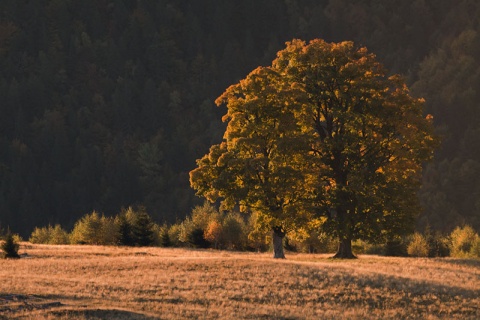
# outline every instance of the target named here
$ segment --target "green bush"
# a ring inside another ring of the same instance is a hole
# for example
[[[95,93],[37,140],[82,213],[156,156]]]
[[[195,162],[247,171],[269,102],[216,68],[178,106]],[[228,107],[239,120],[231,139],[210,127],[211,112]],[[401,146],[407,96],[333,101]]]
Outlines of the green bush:
[[[160,235],[162,228],[162,227],[157,224],[152,222],[152,238],[153,240],[151,246],[159,247],[161,246],[160,239]]]
[[[86,244],[99,245],[103,244],[104,239],[101,220],[97,212],[93,211],[91,214],[87,214],[80,219],[80,220],[76,222],[74,227],[70,235],[70,242],[73,244]]]
[[[434,232],[436,233],[431,232],[430,228],[425,229],[425,238],[428,244],[429,250],[428,257],[446,257],[450,256],[450,251],[448,238],[442,235],[438,232]]]
[[[173,225],[168,228],[168,236],[172,246],[174,247],[178,247],[181,245],[180,236],[182,228],[182,225],[177,223]]]
[[[247,249],[251,251],[264,252],[268,250],[271,242],[271,230],[267,230],[266,228],[260,228],[261,224],[258,223],[258,213],[253,212],[248,219],[246,226],[245,233],[247,236]]]
[[[18,234],[13,234],[13,237],[15,241],[19,243],[19,242],[23,242],[24,241],[22,237]]]
[[[54,244],[58,245],[65,244],[69,244],[70,241],[68,232],[61,228],[61,226],[57,224],[53,228],[50,224],[46,227],[40,228],[36,227],[29,238],[29,242],[33,243],[44,244]]]
[[[194,229],[190,231],[187,235],[187,243],[188,243],[195,248],[207,248],[211,245],[210,244],[204,237],[204,230],[203,230],[199,228],[194,228]]]
[[[158,232],[159,246],[164,247],[171,247],[173,244],[170,238],[169,229],[167,225],[163,225],[163,226],[159,228]]]
[[[48,244],[61,245],[65,244],[69,244],[69,236],[68,232],[61,228],[61,226],[57,224],[53,227],[49,226],[49,230],[48,231],[49,235]]]
[[[309,232],[300,234],[297,232],[291,241],[290,240],[291,244],[295,246],[299,252],[308,253],[332,253],[336,251],[338,246],[338,242],[330,236],[323,232],[316,230],[310,230]],[[362,253],[359,247],[360,242],[357,241],[352,244],[352,249],[357,253]]]
[[[132,228],[135,245],[140,246],[149,246],[153,245],[155,239],[154,236],[154,224],[151,218],[146,211],[142,207],[136,214],[133,223]]]
[[[372,243],[366,243],[364,248],[364,252],[365,254],[378,255],[385,255],[385,246],[384,244]]]
[[[409,256],[418,257],[428,257],[429,253],[430,250],[429,245],[426,239],[423,235],[419,233],[415,233],[413,236],[411,241],[408,246],[407,251]]]
[[[199,229],[206,230],[208,225],[210,221],[214,220],[221,221],[221,215],[215,208],[215,207],[208,202],[204,202],[203,206],[197,206],[193,208],[191,216],[191,220],[194,226]]]
[[[20,257],[18,253],[19,248],[19,244],[15,241],[14,235],[9,232],[8,232],[3,243],[2,242],[1,248],[3,252],[3,257],[6,258],[18,258]]]
[[[385,255],[388,256],[407,256],[408,254],[407,249],[408,243],[406,238],[402,237],[396,237],[394,238],[388,239],[385,244]]]
[[[51,228],[50,224],[48,227],[43,227],[41,228],[35,227],[29,239],[29,242],[36,244],[48,244],[50,239],[50,233],[49,228]]]
[[[373,245],[363,240],[358,239],[352,242],[352,249],[353,253],[358,254],[368,254],[372,249]],[[376,254],[374,253],[369,253],[372,254]]]
[[[124,211],[115,217],[114,221],[115,227],[116,225],[117,233],[116,244],[123,246],[134,246],[135,244],[133,233],[133,220],[132,222]]]
[[[472,246],[471,250],[471,254],[473,257],[480,258],[480,237],[478,234],[473,245]]]
[[[454,229],[450,236],[451,242],[451,256],[456,257],[462,257],[460,258],[470,257],[474,256],[475,247],[478,236],[473,229],[473,228],[467,225],[463,227],[458,227]]]
[[[214,249],[219,249],[221,244],[223,232],[223,227],[221,222],[216,220],[211,220],[208,225],[205,231],[204,232],[204,238],[208,241],[213,244]]]
[[[190,217],[186,217],[184,221],[180,223],[179,228],[179,236],[178,234],[179,241],[183,244],[188,245],[190,242],[190,234],[196,229],[197,229],[195,225]]]
[[[136,209],[130,207],[126,209],[123,209],[119,215],[117,215],[113,221],[115,228],[114,232],[116,236],[114,242],[119,245],[132,246],[150,246],[159,242],[158,237],[158,226],[155,225],[143,206]]]
[[[101,240],[100,244],[107,245],[116,245],[118,241],[118,229],[116,224],[115,223],[115,219],[111,217],[106,217],[102,215],[100,218],[101,237],[100,241]]]
[[[192,210],[192,214],[188,217],[180,224],[179,241],[189,246],[204,248],[209,246],[210,242],[205,238],[205,234],[211,221],[215,220],[220,222],[221,216],[219,212],[212,205],[206,202],[201,206],[197,206]]]
[[[220,240],[221,246],[228,249],[236,250],[240,250],[244,249],[246,245],[247,237],[245,230],[246,226],[242,216],[238,213],[228,213],[224,219],[222,225]]]

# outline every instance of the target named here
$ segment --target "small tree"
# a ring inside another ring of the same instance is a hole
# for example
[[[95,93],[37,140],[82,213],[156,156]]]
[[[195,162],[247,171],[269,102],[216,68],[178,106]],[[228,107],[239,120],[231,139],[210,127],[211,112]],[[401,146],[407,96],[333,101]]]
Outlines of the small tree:
[[[133,236],[133,229],[132,224],[127,218],[126,214],[122,212],[117,216],[115,218],[115,223],[117,231],[117,239],[116,244],[123,246],[133,246],[135,243]]]
[[[204,237],[204,230],[203,230],[199,228],[193,228],[187,235],[187,242],[192,246],[196,248],[208,248],[210,244]]]
[[[204,233],[204,238],[211,243],[212,243],[215,249],[218,249],[220,241],[221,241],[222,233],[222,223],[216,220],[212,220],[208,225]]]
[[[425,238],[428,244],[429,250],[428,257],[448,257],[450,254],[450,250],[449,246],[448,239],[445,237],[438,231],[435,232],[431,230],[430,226],[427,226],[424,233]]]
[[[172,246],[172,242],[170,238],[168,225],[164,224],[160,229],[159,232],[159,245],[162,247],[170,247]]]
[[[38,228],[40,227],[35,227],[29,239],[29,242],[37,244],[45,244],[49,243],[50,237],[49,227],[52,227],[50,226],[46,227],[44,227]]]
[[[424,236],[419,233],[415,233],[413,236],[412,240],[408,246],[407,250],[408,254],[409,255],[415,257],[428,257],[429,251],[430,250],[429,245],[427,241]]]
[[[1,248],[4,253],[4,258],[18,258],[20,257],[18,253],[19,248],[19,244],[16,242],[12,233],[8,232],[5,238],[5,241],[2,243]]]
[[[87,214],[80,219],[80,220],[76,222],[74,228],[71,233],[70,238],[71,244],[91,244],[96,245],[103,244],[102,227],[100,217],[96,211],[94,211],[90,214]]]
[[[468,226],[455,228],[450,237],[451,239],[451,255],[454,257],[468,257],[472,256],[472,249],[474,246],[478,236],[472,227]]]
[[[170,241],[172,246],[177,247],[181,245],[181,241],[180,239],[182,227],[182,225],[177,223],[175,224],[174,224],[168,228],[168,237]]]
[[[114,245],[117,243],[118,235],[118,228],[116,224],[115,223],[115,219],[111,217],[105,217],[103,214],[100,219],[101,231],[101,237],[102,235],[101,243],[105,245]]]
[[[202,206],[195,206],[192,211],[191,218],[192,222],[195,226],[195,227],[199,229],[206,230],[209,223],[213,220],[221,220],[220,214],[213,205],[205,201]]]
[[[48,243],[57,245],[68,244],[69,242],[69,236],[67,232],[58,224],[53,227],[49,226],[48,227],[48,235],[49,233]]]
[[[188,217],[181,223],[180,228],[179,240],[184,243],[194,247],[203,248],[209,247],[210,243],[205,237],[205,233],[211,221],[216,220],[220,220],[220,215],[218,211],[212,205],[206,202],[201,206],[197,206],[193,208],[191,216]]]
[[[133,227],[133,233],[135,244],[139,246],[151,246],[154,241],[154,232],[153,230],[154,224],[147,212],[143,208],[138,212],[137,212],[134,220]]]
[[[68,232],[64,230],[61,226],[57,224],[53,228],[50,224],[49,226],[40,228],[36,227],[32,233],[29,239],[30,243],[49,244],[68,244],[70,241]]]
[[[261,252],[268,250],[271,239],[271,231],[265,228],[263,228],[261,223],[258,223],[259,216],[257,212],[253,212],[250,216],[247,223],[246,227],[247,243],[247,247],[252,250],[256,251]]]
[[[231,249],[241,249],[245,246],[247,237],[245,233],[245,223],[239,213],[228,213],[223,221],[222,228],[222,234],[221,238],[226,248]]]
[[[390,235],[387,239],[384,245],[384,255],[389,256],[408,256],[408,245],[407,236],[402,236],[396,235],[394,236]]]

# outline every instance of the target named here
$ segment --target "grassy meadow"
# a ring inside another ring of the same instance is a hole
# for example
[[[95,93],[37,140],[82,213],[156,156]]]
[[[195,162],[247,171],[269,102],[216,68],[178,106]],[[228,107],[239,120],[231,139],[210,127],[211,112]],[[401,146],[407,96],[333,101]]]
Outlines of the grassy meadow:
[[[364,255],[353,261],[328,259],[330,255],[287,254],[287,260],[274,260],[269,253],[246,253],[206,250],[126,247],[34,245],[22,242],[20,253],[24,256],[19,260],[0,260],[0,319],[440,319],[480,319],[480,261],[449,258],[433,259],[395,258]]]

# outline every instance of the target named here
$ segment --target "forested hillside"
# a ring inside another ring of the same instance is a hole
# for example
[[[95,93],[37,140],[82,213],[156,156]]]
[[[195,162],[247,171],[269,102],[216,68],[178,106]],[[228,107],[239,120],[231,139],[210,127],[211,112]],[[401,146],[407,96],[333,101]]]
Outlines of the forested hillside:
[[[419,219],[419,229],[428,225],[442,231],[450,231],[457,225],[468,223],[480,231],[480,2],[468,0],[391,0],[296,0],[193,1],[183,0],[138,1],[122,0],[1,0],[0,9],[0,226],[28,235],[35,226],[59,223],[68,227],[86,213],[95,210],[111,215],[130,205],[143,205],[157,222],[171,222],[184,218],[199,201],[189,185],[188,172],[195,167],[195,160],[205,154],[211,145],[221,140],[224,129],[221,117],[225,110],[216,108],[213,101],[230,85],[236,82],[257,66],[269,64],[286,41],[296,38],[307,40],[321,38],[330,41],[352,40],[374,52],[390,72],[404,74],[414,96],[426,98],[427,113],[433,114],[437,133],[444,139],[433,163],[425,167],[423,188],[420,195],[425,211]]]

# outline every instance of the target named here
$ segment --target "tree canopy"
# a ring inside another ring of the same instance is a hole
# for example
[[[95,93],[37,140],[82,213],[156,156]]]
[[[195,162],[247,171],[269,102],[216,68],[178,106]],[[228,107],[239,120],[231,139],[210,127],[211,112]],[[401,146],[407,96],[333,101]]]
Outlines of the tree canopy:
[[[405,84],[399,76],[386,76],[384,69],[364,47],[356,47],[352,42],[328,43],[322,40],[314,40],[307,44],[299,40],[292,40],[277,56],[270,67],[258,68],[237,84],[230,87],[216,101],[218,105],[225,104],[228,110],[223,119],[228,122],[223,142],[212,147],[209,153],[197,162],[198,168],[190,173],[191,183],[198,193],[213,202],[220,198],[224,206],[231,207],[237,204],[244,209],[260,211],[259,222],[273,228],[296,228],[312,219],[321,219],[323,228],[340,239],[338,257],[351,257],[351,240],[358,238],[374,240],[410,232],[414,226],[414,219],[419,210],[416,194],[421,180],[422,163],[431,158],[435,144],[431,116],[423,117],[423,100],[411,98]]]
[[[270,68],[257,68],[238,84],[232,86],[216,101],[218,105],[226,104],[229,110],[223,119],[228,122],[223,142],[211,147],[210,152],[198,161],[199,168],[191,172],[191,184],[203,195],[213,202],[222,197],[222,206],[228,209],[238,204],[242,210],[257,210],[268,214],[268,220],[274,224],[283,224],[287,221],[294,225],[299,216],[291,211],[298,211],[298,205],[302,204],[305,196],[303,181],[310,178],[309,173],[305,170],[304,165],[309,154],[302,152],[307,146],[308,140],[297,116],[301,114],[302,102],[295,99],[301,92],[284,81],[279,73]]]

